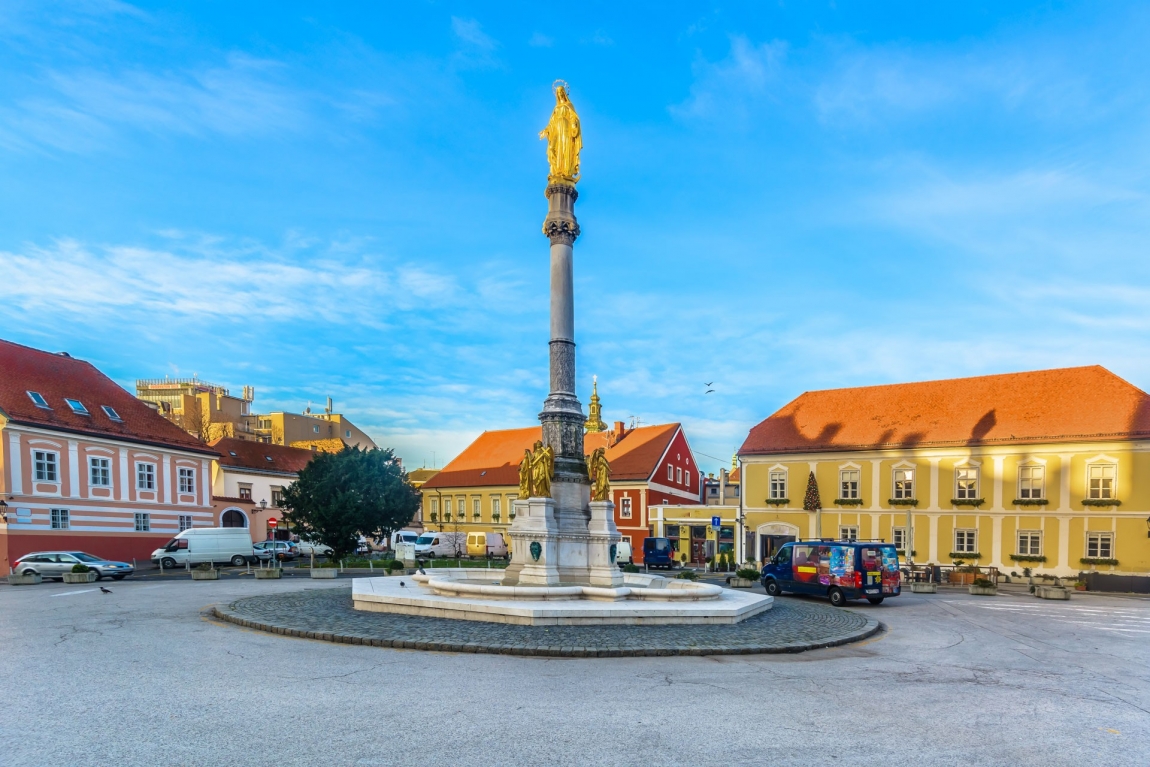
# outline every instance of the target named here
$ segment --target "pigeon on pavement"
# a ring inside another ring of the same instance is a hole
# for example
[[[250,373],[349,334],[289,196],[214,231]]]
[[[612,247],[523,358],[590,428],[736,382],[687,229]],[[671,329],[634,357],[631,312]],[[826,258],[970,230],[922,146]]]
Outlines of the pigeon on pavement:
[[[102,586],[100,587],[99,587],[101,592],[108,594],[112,593],[112,591]]]
[[[399,582],[400,587],[405,587],[405,583],[402,581]]]

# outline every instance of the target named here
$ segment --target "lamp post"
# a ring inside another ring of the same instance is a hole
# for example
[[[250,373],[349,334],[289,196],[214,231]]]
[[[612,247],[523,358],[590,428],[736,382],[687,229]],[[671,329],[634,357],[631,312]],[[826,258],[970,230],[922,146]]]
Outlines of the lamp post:
[[[266,510],[267,506],[267,501],[262,499],[259,503],[261,512]],[[274,540],[274,533],[272,533],[270,540]]]
[[[0,519],[6,522],[7,520],[7,514],[8,504],[2,499],[0,499]]]

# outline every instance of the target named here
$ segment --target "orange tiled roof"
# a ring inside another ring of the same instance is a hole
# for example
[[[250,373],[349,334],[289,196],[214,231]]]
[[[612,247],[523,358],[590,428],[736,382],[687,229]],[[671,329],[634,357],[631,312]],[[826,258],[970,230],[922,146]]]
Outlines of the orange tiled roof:
[[[491,486],[510,486],[518,484],[518,466],[526,449],[542,438],[542,426],[485,432],[424,485],[424,489]],[[624,437],[606,451],[612,469],[612,482],[648,480],[655,470],[658,462],[681,425],[675,424],[644,426],[625,432]],[[610,432],[585,434],[585,451],[589,453],[596,448],[607,445]]]
[[[739,455],[838,450],[859,450],[890,447],[965,445],[1144,438],[1150,435],[1150,395],[1100,366],[1090,366],[936,381],[806,392],[751,429]]]

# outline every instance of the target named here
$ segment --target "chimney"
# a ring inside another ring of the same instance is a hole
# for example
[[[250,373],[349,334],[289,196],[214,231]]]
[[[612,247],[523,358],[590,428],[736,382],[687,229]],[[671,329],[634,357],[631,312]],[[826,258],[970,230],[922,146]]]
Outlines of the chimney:
[[[616,444],[622,440],[626,434],[626,427],[623,421],[615,421],[614,426],[615,438],[614,443]]]
[[[330,415],[333,410],[333,404],[331,396],[327,397],[326,406],[325,412]]]
[[[726,505],[726,492],[728,480],[728,475],[725,468],[720,468],[719,473],[719,505]]]

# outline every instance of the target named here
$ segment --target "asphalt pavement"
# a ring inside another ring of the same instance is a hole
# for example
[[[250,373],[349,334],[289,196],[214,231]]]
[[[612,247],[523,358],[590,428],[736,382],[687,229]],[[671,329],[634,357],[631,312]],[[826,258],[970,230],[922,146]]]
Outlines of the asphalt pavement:
[[[211,582],[148,577],[86,585],[0,586],[0,679],[6,701],[0,723],[0,765],[244,765],[697,764],[1142,765],[1150,763],[1150,600],[1076,594],[1071,602],[1044,602],[1021,592],[976,598],[956,590],[849,607],[886,625],[884,633],[860,643],[795,655],[590,659],[550,659],[397,650],[284,637],[240,628],[205,617],[208,606],[250,595],[317,588],[346,588],[346,581],[228,579]]]

